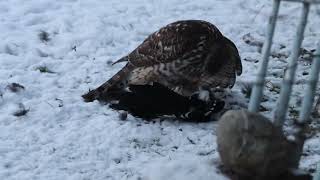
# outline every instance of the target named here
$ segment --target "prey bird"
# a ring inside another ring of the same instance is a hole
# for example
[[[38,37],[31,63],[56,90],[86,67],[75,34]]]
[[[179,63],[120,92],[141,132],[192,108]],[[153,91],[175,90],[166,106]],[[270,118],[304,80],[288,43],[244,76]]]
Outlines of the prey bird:
[[[212,120],[212,115],[219,112],[223,109],[225,104],[224,101],[211,97],[210,102],[206,102],[198,99],[198,95],[196,93],[190,97],[186,97],[178,94],[166,87],[158,83],[153,83],[153,85],[129,85],[128,87],[129,91],[119,91],[119,97],[117,103],[113,104],[111,102],[110,107],[117,110],[124,110],[130,113],[131,115],[145,119],[145,120],[152,119],[162,116],[174,116],[185,121],[199,122],[203,122]]]

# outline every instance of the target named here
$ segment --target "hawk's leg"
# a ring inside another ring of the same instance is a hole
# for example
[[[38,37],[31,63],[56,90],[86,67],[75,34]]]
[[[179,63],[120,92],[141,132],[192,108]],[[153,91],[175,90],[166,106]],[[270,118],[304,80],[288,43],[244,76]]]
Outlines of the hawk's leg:
[[[224,109],[225,103],[223,100],[219,99],[218,99],[214,96],[214,92],[209,89],[204,89],[202,88],[197,91],[190,96],[191,107],[190,112],[189,112],[185,115],[188,117],[198,117],[196,116],[200,113],[202,113],[204,117],[211,117],[212,114],[219,112]]]
[[[198,97],[201,101],[202,100],[206,102],[209,102],[211,99],[210,95],[210,91],[208,90],[199,90],[198,93]]]
[[[209,108],[210,106],[210,111],[208,112],[215,113],[216,113],[220,111],[224,108],[225,104],[225,102],[220,98],[222,97],[217,97],[215,94],[216,91],[212,89],[208,88],[201,88],[192,96],[195,96],[196,94],[197,99],[198,99],[205,102],[206,103]]]
[[[193,94],[193,95],[197,95],[199,100],[206,101],[204,102],[209,102],[213,100],[214,100],[214,95],[212,91],[208,88],[206,88],[200,87],[198,91]]]

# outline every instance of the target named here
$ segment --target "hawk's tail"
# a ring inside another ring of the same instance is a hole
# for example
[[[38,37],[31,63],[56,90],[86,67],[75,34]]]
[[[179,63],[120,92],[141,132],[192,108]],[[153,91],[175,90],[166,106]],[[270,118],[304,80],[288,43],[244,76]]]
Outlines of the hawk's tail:
[[[82,96],[85,102],[91,102],[95,100],[107,100],[109,96],[115,95],[118,91],[120,94],[121,89],[123,89],[126,85],[126,80],[128,76],[134,68],[134,67],[131,63],[127,63],[125,66],[112,77],[107,81],[101,85],[97,88],[93,90],[91,90],[87,93],[83,95]]]

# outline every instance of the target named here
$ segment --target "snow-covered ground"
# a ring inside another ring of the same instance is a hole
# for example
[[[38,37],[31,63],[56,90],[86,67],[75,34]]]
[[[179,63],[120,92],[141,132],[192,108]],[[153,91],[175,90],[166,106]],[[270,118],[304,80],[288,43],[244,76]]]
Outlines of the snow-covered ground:
[[[251,35],[256,41],[263,41],[268,16],[271,9],[271,1],[245,0],[203,0],[199,1],[179,0],[92,0],[88,1],[76,0],[0,0],[0,180],[55,179],[81,180],[96,179],[138,179],[142,180],[185,179],[217,180],[226,178],[218,171],[219,156],[216,150],[216,139],[215,134],[216,122],[200,123],[188,123],[171,120],[149,122],[129,116],[127,121],[120,120],[117,112],[95,102],[86,104],[82,100],[81,95],[105,81],[123,65],[118,64],[113,67],[109,63],[125,55],[132,50],[150,34],[162,26],[174,21],[184,19],[201,19],[214,23],[224,34],[235,42],[241,54],[244,71],[238,82],[248,82],[254,79],[258,62],[261,57],[258,47],[245,43],[242,37]],[[286,57],[290,52],[301,7],[299,4],[282,3],[273,50],[268,78],[272,82],[266,91],[265,114],[271,117],[277,95],[278,88],[286,63]],[[303,45],[309,51],[316,48],[316,41],[320,39],[320,7],[314,6],[311,11]],[[320,160],[320,145],[319,134],[314,136],[306,144],[301,166],[306,169],[313,169]],[[306,73],[310,68],[308,60],[302,60],[299,66],[297,82],[290,116],[294,116],[305,85]],[[248,102],[238,83],[230,93],[239,106],[246,106]],[[10,88],[10,83],[17,83],[25,87]],[[21,116],[16,116],[22,113],[24,109],[26,114]],[[9,89],[18,89],[17,93]]]

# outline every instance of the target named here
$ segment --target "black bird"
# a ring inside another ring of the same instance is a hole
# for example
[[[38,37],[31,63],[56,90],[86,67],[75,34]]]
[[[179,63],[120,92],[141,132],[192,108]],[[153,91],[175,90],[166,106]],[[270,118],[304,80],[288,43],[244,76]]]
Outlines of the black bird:
[[[187,121],[209,121],[212,114],[213,114],[222,110],[224,106],[224,102],[214,98],[209,102],[203,101],[198,98],[198,94],[194,94],[189,98],[178,94],[166,87],[158,83],[153,83],[153,85],[129,85],[129,91],[114,92],[114,96],[117,96],[118,102],[115,104],[111,104],[110,107],[114,109],[127,111],[134,116],[140,117],[146,119],[150,119],[165,115],[174,115]]]

